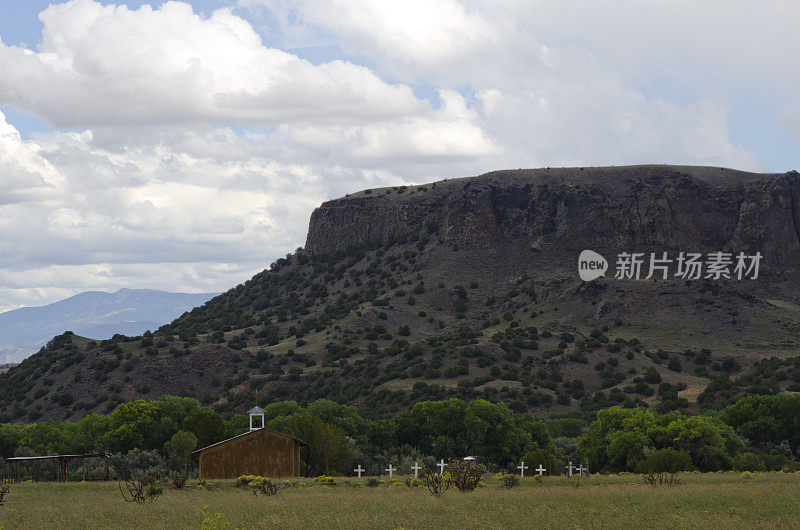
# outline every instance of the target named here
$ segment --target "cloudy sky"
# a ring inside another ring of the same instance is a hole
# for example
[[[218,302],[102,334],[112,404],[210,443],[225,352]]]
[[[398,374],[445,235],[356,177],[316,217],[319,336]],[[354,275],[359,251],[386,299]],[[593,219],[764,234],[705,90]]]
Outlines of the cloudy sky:
[[[423,182],[503,168],[651,163],[710,164],[759,171],[800,170],[800,4],[794,0],[548,0],[243,0],[182,2],[2,0],[0,10],[0,311],[50,302],[84,290],[146,287],[189,292],[226,290],[304,242],[309,214],[320,202],[361,188]]]

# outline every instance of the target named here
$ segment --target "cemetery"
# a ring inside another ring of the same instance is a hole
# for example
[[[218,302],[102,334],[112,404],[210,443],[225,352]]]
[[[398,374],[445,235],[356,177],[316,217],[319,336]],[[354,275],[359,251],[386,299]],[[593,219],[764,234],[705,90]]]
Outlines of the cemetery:
[[[96,441],[111,451],[34,456],[20,454],[59,448],[66,431],[74,438],[84,425],[32,424],[14,432],[8,424],[0,426],[0,446],[8,454],[10,440],[17,440],[16,455],[4,458],[0,491],[0,525],[7,529],[23,527],[148,528],[202,527],[206,528],[275,526],[312,527],[463,527],[472,528],[558,526],[701,526],[736,528],[757,526],[764,520],[789,528],[800,511],[800,474],[794,462],[748,452],[733,430],[720,424],[716,434],[694,417],[659,416],[641,409],[601,411],[572,443],[549,433],[563,434],[558,420],[533,420],[519,431],[495,417],[491,428],[482,435],[468,431],[453,434],[454,423],[473,424],[474,418],[454,414],[454,410],[475,410],[503,412],[503,404],[424,402],[396,421],[395,434],[403,428],[414,429],[418,448],[390,446],[369,454],[366,440],[353,444],[368,423],[347,408],[330,403],[311,404],[305,408],[286,402],[257,407],[226,422],[186,398],[164,397],[160,400],[129,403],[107,418],[106,433],[115,433],[113,421],[125,417],[123,432],[140,429],[143,437],[129,450],[111,435]],[[740,403],[723,412],[723,417],[744,421],[748,413],[764,416],[769,406],[800,406],[798,398],[764,397]],[[653,447],[668,431],[676,443],[683,438],[675,421],[696,426],[689,445],[681,449]],[[502,433],[500,448],[508,445],[512,433],[527,440],[515,458],[498,456],[490,441]],[[151,439],[172,412],[183,417],[183,431],[158,433],[164,441]],[[652,439],[636,438],[645,426]],[[724,446],[737,452],[731,457],[719,452]],[[794,430],[779,434],[794,443]],[[729,436],[716,450],[712,440]],[[701,426],[709,438],[703,441],[697,435]],[[83,420],[97,428],[98,418]],[[162,444],[162,453],[148,448]],[[437,426],[428,433],[426,422]]]
[[[639,475],[595,475],[570,478],[562,474],[537,480],[536,476],[524,476],[519,486],[508,489],[492,475],[484,479],[486,485],[464,494],[452,488],[438,496],[430,495],[424,486],[408,486],[414,475],[384,474],[373,487],[367,484],[372,477],[334,477],[335,485],[324,485],[313,479],[282,480],[276,496],[253,495],[247,487],[237,487],[236,481],[190,482],[183,490],[167,490],[156,500],[142,505],[122,502],[116,484],[107,482],[79,482],[75,483],[27,482],[11,485],[0,518],[6,529],[66,527],[97,528],[200,528],[203,521],[213,521],[216,516],[232,528],[256,528],[268,526],[304,528],[395,528],[460,527],[464,528],[597,527],[606,528],[707,526],[711,528],[744,528],[763,527],[763,520],[784,528],[794,527],[800,506],[797,474],[764,472],[744,480],[739,472],[681,474],[679,486],[658,488],[644,485]]]

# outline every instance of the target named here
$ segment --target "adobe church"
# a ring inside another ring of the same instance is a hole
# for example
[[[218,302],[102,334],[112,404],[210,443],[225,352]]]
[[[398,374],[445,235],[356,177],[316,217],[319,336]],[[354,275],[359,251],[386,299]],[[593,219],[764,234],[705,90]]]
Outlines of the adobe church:
[[[199,455],[199,479],[232,479],[245,475],[252,475],[276,478],[300,477],[300,469],[301,447],[309,445],[297,438],[265,428],[265,410],[255,407],[249,411],[250,421],[250,431],[245,433],[200,449],[193,453]]]

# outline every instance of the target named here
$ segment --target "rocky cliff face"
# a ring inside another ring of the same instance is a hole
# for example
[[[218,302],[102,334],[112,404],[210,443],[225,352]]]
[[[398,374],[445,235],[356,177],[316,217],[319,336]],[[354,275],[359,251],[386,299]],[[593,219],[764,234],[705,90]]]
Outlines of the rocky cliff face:
[[[655,249],[704,252],[721,251],[762,252],[762,270],[769,273],[795,270],[800,262],[800,174],[794,172],[783,174],[755,174],[719,168],[669,166],[638,166],[613,168],[576,168],[504,171],[417,187],[372,190],[324,203],[312,213],[306,249],[313,254],[335,253],[352,245],[379,242],[405,234],[424,231],[437,232],[450,244],[487,247],[508,243],[563,250],[598,248],[626,250]]]

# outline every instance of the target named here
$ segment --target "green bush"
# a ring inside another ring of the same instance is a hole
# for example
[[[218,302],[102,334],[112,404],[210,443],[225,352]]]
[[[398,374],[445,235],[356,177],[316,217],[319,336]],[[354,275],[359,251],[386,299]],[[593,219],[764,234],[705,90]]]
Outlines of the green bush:
[[[649,455],[646,459],[639,462],[636,468],[637,473],[668,473],[673,474],[682,471],[688,471],[693,468],[690,454],[683,452],[668,448],[655,451]]]
[[[546,470],[554,470],[554,462],[553,455],[545,449],[540,448],[528,451],[524,456],[523,460],[526,466],[533,470],[541,466]]]
[[[502,483],[505,488],[510,489],[517,487],[520,483],[520,477],[515,474],[501,473],[497,475],[499,477]]]
[[[661,376],[655,368],[651,367],[645,372],[644,379],[646,383],[652,384],[656,384],[661,382]]]
[[[473,460],[461,460],[453,459],[449,464],[449,471],[452,484],[462,493],[470,492],[477,488],[482,477],[487,471],[486,467]]]
[[[438,496],[448,490],[452,483],[449,472],[443,475],[436,473],[428,473],[423,477],[423,482],[433,496]]]
[[[334,477],[329,476],[325,475],[322,475],[315,478],[315,482],[321,485],[328,486],[336,486],[337,483]]]
[[[761,471],[765,471],[766,467],[763,459],[760,455],[748,452],[749,453],[743,453],[733,458],[732,466],[735,471],[749,471],[754,472]]]
[[[263,495],[272,496],[276,495],[278,490],[277,486],[270,478],[262,477],[253,477],[256,478],[247,484],[253,491],[254,495],[258,495],[260,493]]]
[[[204,506],[202,511],[203,515],[203,519],[201,523],[201,530],[221,530],[230,528],[230,524],[224,521],[224,516],[221,512],[213,513],[210,505]]]

